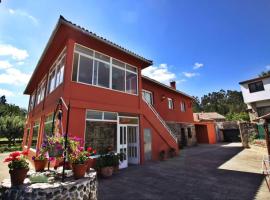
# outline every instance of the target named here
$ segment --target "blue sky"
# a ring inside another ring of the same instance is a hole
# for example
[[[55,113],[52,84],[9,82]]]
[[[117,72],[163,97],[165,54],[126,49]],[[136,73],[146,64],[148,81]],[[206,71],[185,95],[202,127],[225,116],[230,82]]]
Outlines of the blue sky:
[[[177,88],[191,95],[199,96],[222,89],[233,89],[240,90],[238,82],[247,79],[252,78],[262,71],[270,68],[270,1],[264,0],[257,1],[245,0],[183,0],[175,1],[157,0],[135,1],[118,0],[110,1],[84,1],[78,0],[74,1],[36,0],[3,0],[0,4],[0,95],[5,94],[9,102],[25,107],[28,105],[28,96],[22,95],[23,91],[36,64],[60,15],[118,44],[154,61],[154,65],[143,73],[167,84],[171,80],[177,80]]]

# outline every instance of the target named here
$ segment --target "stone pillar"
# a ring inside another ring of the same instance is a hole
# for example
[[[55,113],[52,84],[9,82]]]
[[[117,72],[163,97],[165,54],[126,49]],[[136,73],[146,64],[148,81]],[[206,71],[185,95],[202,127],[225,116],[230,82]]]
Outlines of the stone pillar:
[[[248,130],[249,128],[248,123],[244,122],[239,122],[239,127],[242,144],[242,146],[245,148],[249,148],[249,130]]]

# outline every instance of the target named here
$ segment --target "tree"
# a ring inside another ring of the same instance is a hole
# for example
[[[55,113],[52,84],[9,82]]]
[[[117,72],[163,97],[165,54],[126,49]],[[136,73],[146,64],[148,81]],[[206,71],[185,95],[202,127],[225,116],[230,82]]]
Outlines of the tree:
[[[270,70],[265,71],[261,72],[258,76],[260,77],[264,77],[265,76],[270,75]]]
[[[246,112],[246,104],[244,103],[242,93],[238,91],[229,90],[225,91],[226,90],[219,90],[221,91],[209,93],[201,98],[201,103],[198,98],[195,98],[193,105],[193,111],[196,112],[216,112],[222,115],[226,116],[228,115],[227,119],[230,120],[243,120],[248,121],[249,119],[248,115]]]
[[[21,116],[8,115],[0,117],[0,137],[4,137],[8,139],[8,146],[10,147],[13,142],[13,146],[16,138],[22,138],[23,136],[25,119]]]
[[[6,102],[6,98],[4,94],[3,96],[0,97],[0,104],[4,104],[5,105],[7,101]]]

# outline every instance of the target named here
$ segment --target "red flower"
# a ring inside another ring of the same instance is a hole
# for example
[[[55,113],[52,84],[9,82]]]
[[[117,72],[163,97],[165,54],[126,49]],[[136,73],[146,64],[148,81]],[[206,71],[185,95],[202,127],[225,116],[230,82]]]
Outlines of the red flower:
[[[83,151],[84,148],[83,147],[79,147],[78,149],[79,151]]]
[[[96,150],[93,150],[93,154],[96,154]]]
[[[88,152],[91,152],[92,150],[91,146],[90,148],[89,146],[87,149]]]
[[[9,156],[13,158],[15,158],[21,155],[21,153],[17,151],[16,152],[12,152]]]
[[[21,154],[25,156],[29,155],[28,154],[28,151],[23,151]]]
[[[9,162],[13,161],[13,158],[12,157],[8,157],[3,161],[5,162]]]

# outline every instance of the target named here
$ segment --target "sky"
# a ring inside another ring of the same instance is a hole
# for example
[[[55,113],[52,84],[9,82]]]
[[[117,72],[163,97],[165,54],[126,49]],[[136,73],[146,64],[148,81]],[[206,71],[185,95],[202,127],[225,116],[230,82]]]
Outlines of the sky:
[[[153,60],[154,64],[143,71],[143,74],[167,84],[173,80],[177,82],[177,89],[192,95],[201,97],[205,94],[222,89],[229,90],[240,90],[238,82],[255,77],[261,72],[270,69],[270,1],[266,0],[170,0],[151,0],[139,1],[117,0],[91,0],[87,1],[79,0],[67,0],[63,1],[57,0],[2,0],[0,4],[0,95],[6,95],[8,102],[27,108],[29,96],[22,94],[52,32],[60,15],[73,22],[134,52],[148,59]]]

